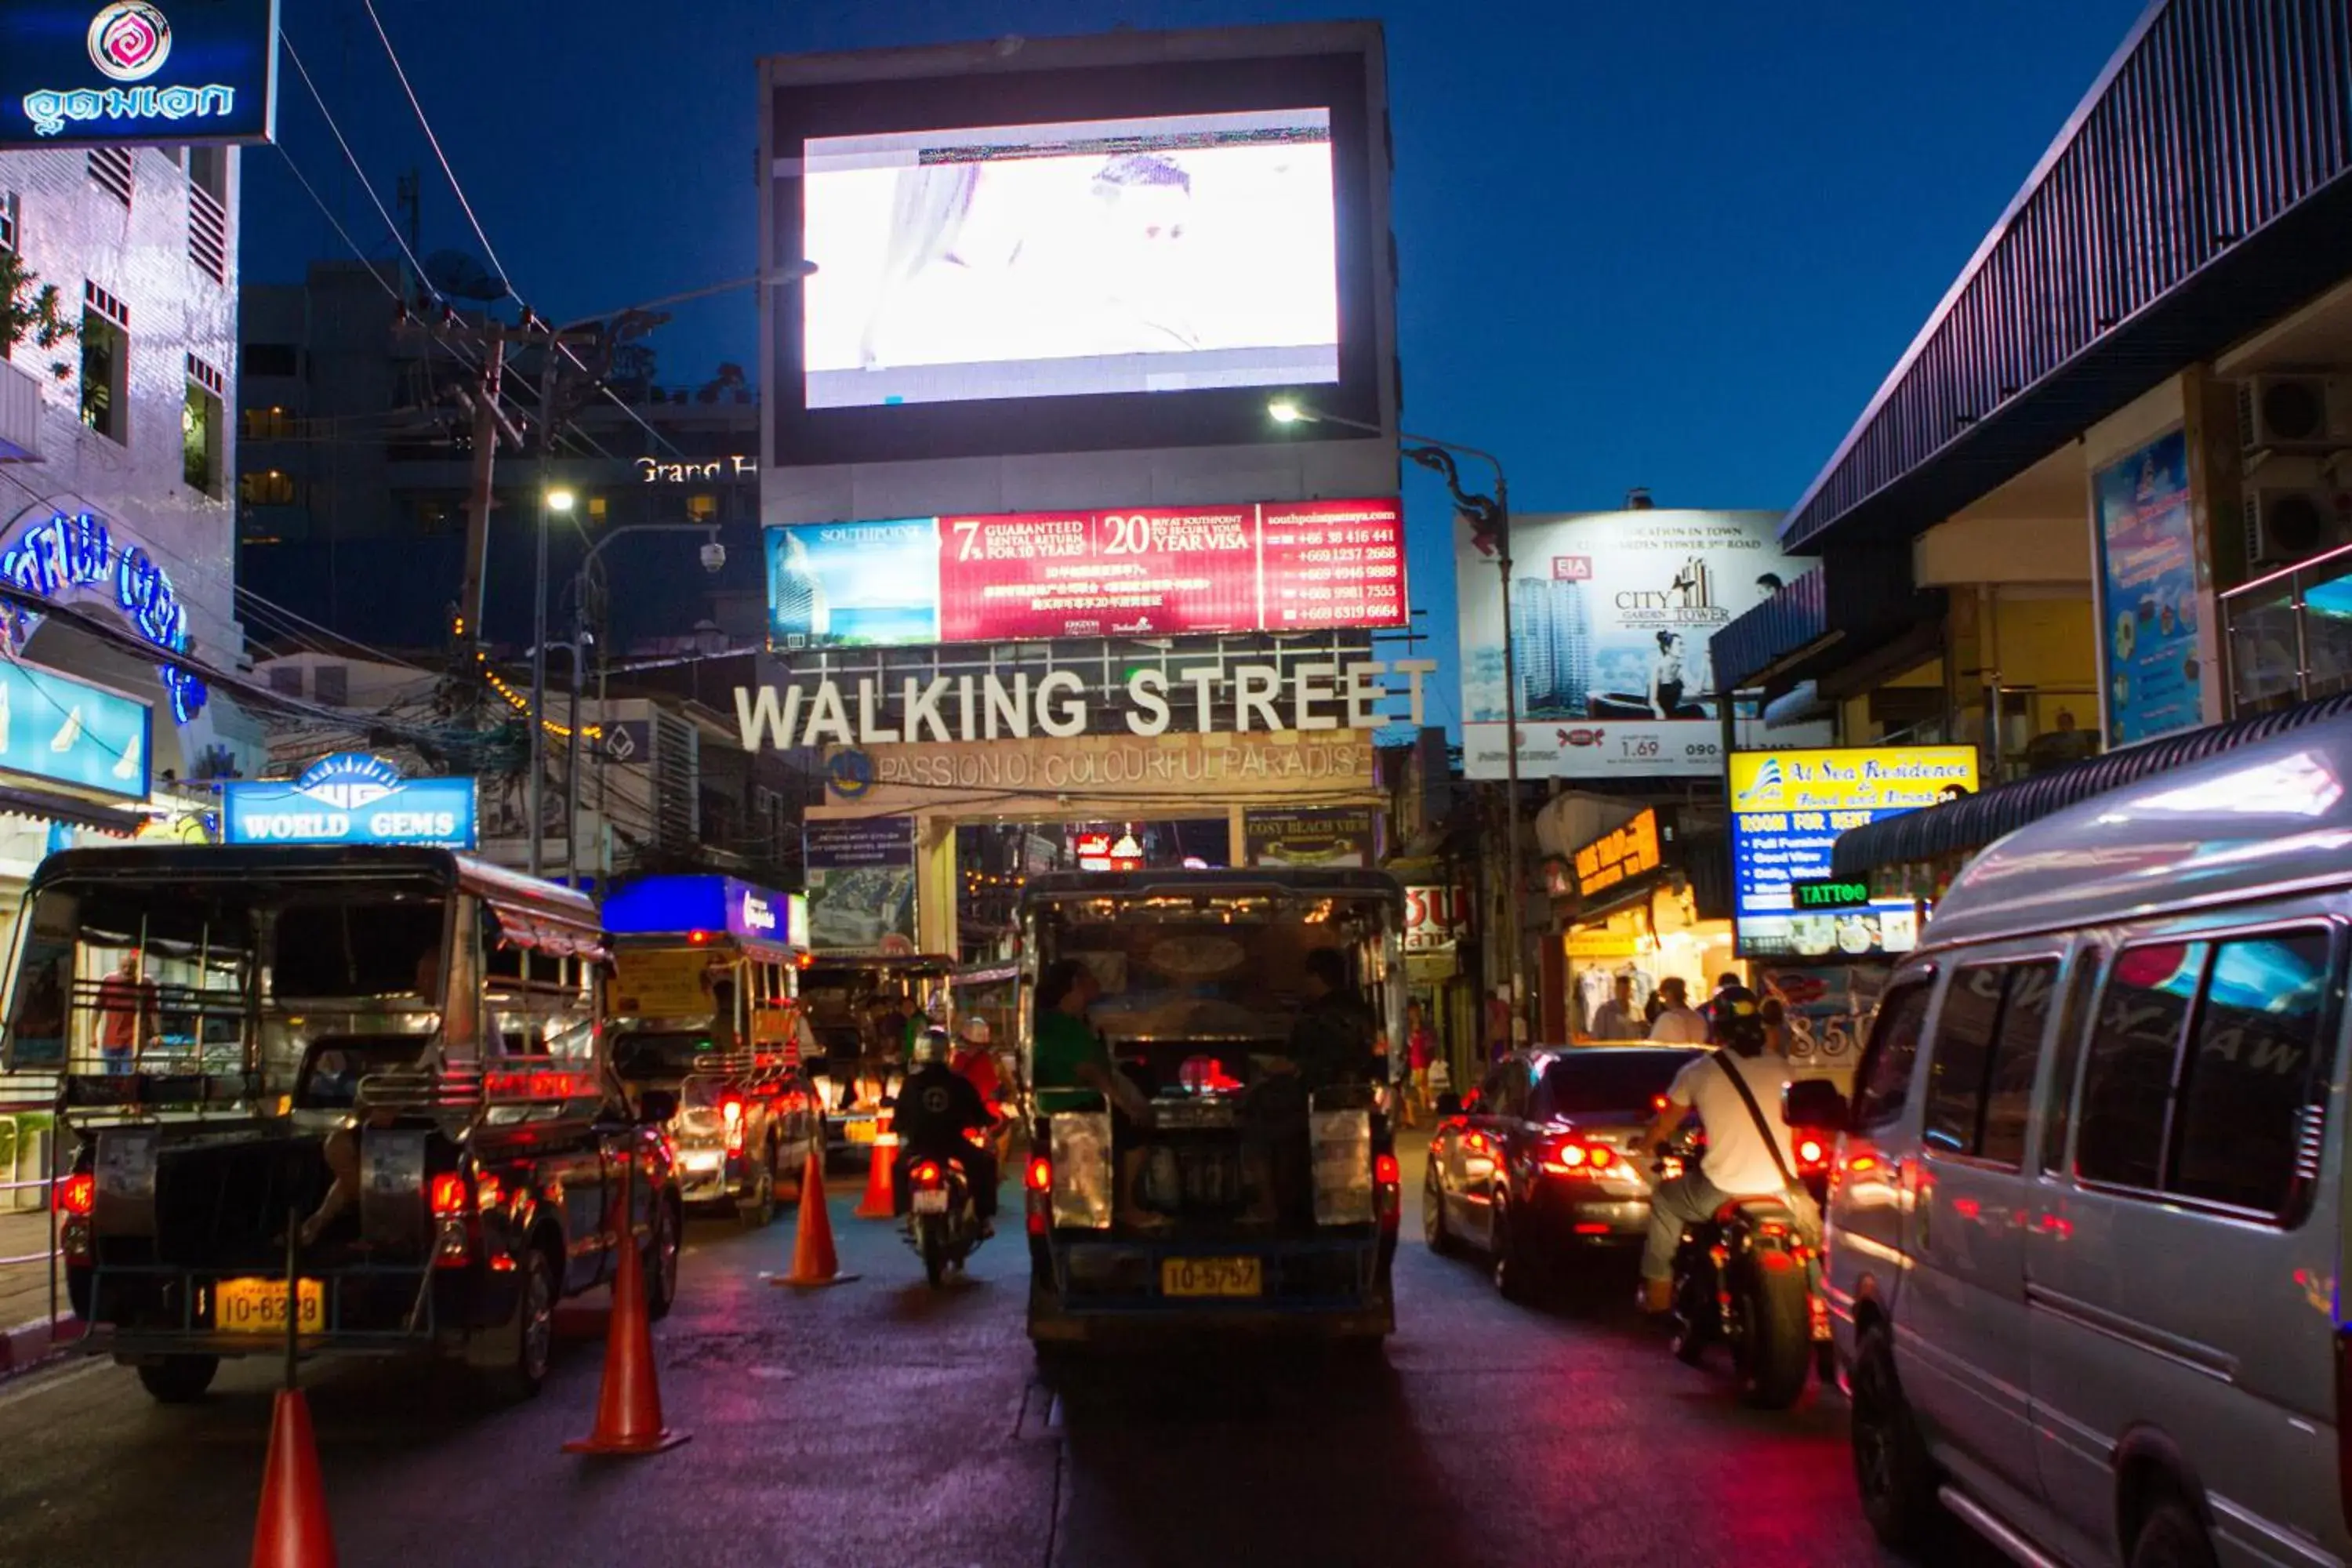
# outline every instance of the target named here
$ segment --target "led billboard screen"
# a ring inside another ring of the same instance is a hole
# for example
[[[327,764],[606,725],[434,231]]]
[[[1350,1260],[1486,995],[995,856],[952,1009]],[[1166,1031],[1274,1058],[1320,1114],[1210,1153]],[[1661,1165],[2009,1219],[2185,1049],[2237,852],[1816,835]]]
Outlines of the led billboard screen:
[[[1024,397],[1326,384],[1339,379],[1339,330],[1329,111],[1320,107],[811,139],[804,146],[803,193],[805,254],[819,268],[804,286],[806,407],[827,408]]]
[[[1304,631],[1404,625],[1408,617],[1402,510],[1394,500],[1370,500],[931,518],[772,527],[766,533],[771,646],[778,649],[1126,636]]]
[[[1393,279],[1389,268],[1384,62],[1378,26],[1353,22],[1017,41],[1010,51],[954,47],[766,60],[762,266],[814,261],[814,276],[766,294],[771,468],[789,470],[1029,455],[1343,443],[1393,426]],[[1266,418],[1268,395],[1289,388],[1307,395],[1333,423],[1285,431]]]

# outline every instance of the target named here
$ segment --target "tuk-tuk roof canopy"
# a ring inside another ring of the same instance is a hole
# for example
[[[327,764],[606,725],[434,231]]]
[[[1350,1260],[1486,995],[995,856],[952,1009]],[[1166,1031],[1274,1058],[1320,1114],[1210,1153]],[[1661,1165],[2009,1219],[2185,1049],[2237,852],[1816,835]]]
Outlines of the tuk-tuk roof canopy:
[[[747,945],[789,952],[800,951],[793,928],[793,896],[718,874],[654,876],[634,881],[608,896],[603,908],[604,929],[616,938],[726,936]]]
[[[602,958],[601,928],[593,901],[582,892],[445,849],[398,846],[216,846],[136,844],[64,850],[47,858],[35,875],[35,886],[80,878],[195,882],[215,879],[286,879],[321,882],[406,875],[434,878],[474,894],[490,908],[504,942],[559,955]]]

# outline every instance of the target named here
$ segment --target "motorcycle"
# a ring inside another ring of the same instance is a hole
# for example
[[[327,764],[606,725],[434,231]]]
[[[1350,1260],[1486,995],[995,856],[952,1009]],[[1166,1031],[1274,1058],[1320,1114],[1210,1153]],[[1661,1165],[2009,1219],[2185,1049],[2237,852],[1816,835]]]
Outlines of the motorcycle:
[[[1685,1227],[1672,1265],[1673,1353],[1693,1365],[1718,1341],[1728,1345],[1743,1402],[1759,1408],[1785,1409],[1798,1398],[1817,1359],[1816,1343],[1828,1341],[1828,1314],[1812,1281],[1813,1249],[1802,1237],[1800,1220],[1785,1200],[1777,1194],[1732,1198],[1709,1220]],[[1654,1173],[1661,1180],[1679,1173],[1682,1162],[1696,1156],[1686,1137],[1680,1155],[1662,1144]]]
[[[922,1260],[928,1283],[935,1289],[943,1288],[949,1273],[961,1270],[970,1255],[983,1240],[970,1184],[961,1160],[923,1154],[908,1165],[908,1212],[901,1236]]]

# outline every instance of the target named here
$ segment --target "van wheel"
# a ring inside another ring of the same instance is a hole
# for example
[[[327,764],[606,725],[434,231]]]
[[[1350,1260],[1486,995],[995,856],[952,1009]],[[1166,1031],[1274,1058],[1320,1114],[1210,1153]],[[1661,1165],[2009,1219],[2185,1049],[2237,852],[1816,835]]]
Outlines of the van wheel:
[[[1916,1552],[1941,1533],[1946,1517],[1937,1499],[1937,1476],[1897,1379],[1888,1331],[1875,1324],[1861,1333],[1850,1382],[1852,1400],[1851,1437],[1855,1474],[1864,1513],[1881,1542],[1893,1549]]]
[[[2130,1554],[2130,1568],[2215,1568],[2216,1557],[2207,1534],[2191,1510],[2179,1500],[2168,1499],[2152,1509],[2140,1527]]]
[[[551,1356],[555,1292],[552,1268],[545,1249],[527,1244],[518,1252],[518,1302],[515,1321],[504,1331],[505,1343],[499,1362],[488,1370],[488,1380],[494,1394],[501,1399],[517,1402],[535,1396],[544,1383]]]
[[[218,1371],[220,1357],[203,1354],[176,1354],[164,1357],[160,1363],[138,1366],[137,1371],[140,1381],[153,1399],[164,1405],[188,1404],[199,1399],[208,1389]]]

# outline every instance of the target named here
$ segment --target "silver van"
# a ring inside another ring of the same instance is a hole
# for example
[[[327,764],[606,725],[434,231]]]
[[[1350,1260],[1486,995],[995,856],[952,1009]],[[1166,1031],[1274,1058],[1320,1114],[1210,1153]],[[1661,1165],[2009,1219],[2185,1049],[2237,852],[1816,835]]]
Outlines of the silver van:
[[[1791,1088],[1790,1121],[1843,1133],[1828,1206],[1825,1274],[1862,1499],[1874,1528],[1892,1545],[1916,1547],[1956,1514],[2022,1563],[2332,1565],[2352,1558],[2345,1418],[2352,1375],[2340,1281],[2345,1267],[2346,969],[2352,948],[2352,721],[2331,721],[2275,737],[2092,798],[2001,839],[1964,868],[1885,991],[1848,1102],[1824,1082]]]

